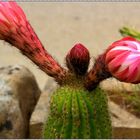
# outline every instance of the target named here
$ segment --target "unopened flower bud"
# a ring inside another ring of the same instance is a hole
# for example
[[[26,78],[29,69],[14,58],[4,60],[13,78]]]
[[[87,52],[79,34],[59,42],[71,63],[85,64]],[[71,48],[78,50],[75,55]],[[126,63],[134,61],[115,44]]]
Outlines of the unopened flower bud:
[[[108,69],[112,75],[113,76],[119,80],[125,82],[132,83],[136,84],[140,82],[140,42],[135,39],[131,37],[126,37],[122,39],[113,43],[108,49],[106,53],[106,59],[105,61],[107,65]]]
[[[66,57],[66,61],[67,67],[68,67],[70,71],[74,72],[76,74],[80,75],[84,75],[87,71],[89,64],[90,59],[90,55],[88,49],[83,46],[83,45],[79,43],[75,45],[69,52]]]

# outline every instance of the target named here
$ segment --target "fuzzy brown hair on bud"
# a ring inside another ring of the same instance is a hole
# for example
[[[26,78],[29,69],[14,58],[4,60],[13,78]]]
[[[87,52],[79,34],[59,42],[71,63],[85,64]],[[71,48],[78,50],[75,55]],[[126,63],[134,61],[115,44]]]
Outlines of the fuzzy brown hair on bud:
[[[105,64],[106,52],[102,54],[97,57],[97,59],[96,59],[94,64],[92,68],[87,74],[85,80],[85,88],[89,91],[91,91],[97,87],[101,81],[111,77],[111,75],[109,71],[108,70],[107,66]]]
[[[89,64],[90,59],[90,55],[88,49],[81,44],[82,43],[77,43],[68,53],[66,57],[66,64],[68,68],[71,72],[73,72],[78,75],[85,75],[85,74],[87,71]]]

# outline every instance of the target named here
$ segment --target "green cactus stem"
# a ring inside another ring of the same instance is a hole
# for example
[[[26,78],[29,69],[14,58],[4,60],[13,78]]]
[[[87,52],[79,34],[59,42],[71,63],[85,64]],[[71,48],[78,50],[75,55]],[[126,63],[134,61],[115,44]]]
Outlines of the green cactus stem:
[[[94,138],[111,138],[112,132],[111,122],[110,117],[108,110],[107,100],[105,92],[98,87],[94,90],[95,91],[90,92],[84,89],[81,85],[81,83],[77,81],[77,83],[73,84],[72,85],[73,81],[71,84],[67,84],[61,87],[53,94],[51,99],[50,102],[50,113],[45,124],[44,125],[43,138],[56,139],[60,138],[61,139],[65,138],[65,139],[69,138],[67,139],[74,138],[72,139],[79,138],[83,139],[89,138],[87,139]]]

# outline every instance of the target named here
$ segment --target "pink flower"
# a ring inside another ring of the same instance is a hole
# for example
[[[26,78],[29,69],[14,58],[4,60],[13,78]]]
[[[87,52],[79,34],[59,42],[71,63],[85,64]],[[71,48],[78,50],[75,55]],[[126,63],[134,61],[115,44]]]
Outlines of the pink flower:
[[[30,59],[37,65],[45,72],[49,75],[53,77],[58,81],[64,77],[65,75],[65,71],[53,58],[44,48],[41,42],[34,31],[32,27],[26,18],[26,17],[23,11],[16,3],[16,2],[11,1],[9,2],[0,2],[0,39],[3,40],[4,40],[17,48],[25,55]]]
[[[79,43],[75,45],[69,52],[66,57],[66,62],[67,66],[70,70],[75,72],[76,74],[80,75],[84,75],[87,71],[89,63],[90,57],[90,55],[88,49],[81,44]]]
[[[126,82],[132,83],[136,84],[140,82],[140,42],[135,39],[131,37],[126,37],[122,39],[113,43],[107,50],[106,53],[106,59],[105,61],[110,72],[114,77],[121,81]]]

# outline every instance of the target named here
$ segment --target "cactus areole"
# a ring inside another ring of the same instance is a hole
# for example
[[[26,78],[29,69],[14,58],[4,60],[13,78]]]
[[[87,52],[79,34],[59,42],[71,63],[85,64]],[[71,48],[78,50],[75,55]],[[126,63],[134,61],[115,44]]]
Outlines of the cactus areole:
[[[67,68],[64,68],[57,62],[54,59],[45,49],[42,44],[32,27],[28,21],[23,11],[16,2],[11,1],[9,2],[0,2],[0,39],[5,41],[20,50],[22,54],[26,56],[48,75],[54,78],[60,86],[53,94],[50,100],[50,111],[43,128],[43,138],[86,138],[111,138],[112,132],[111,122],[110,117],[108,110],[106,94],[102,89],[98,86],[101,81],[112,76],[116,78],[121,81],[132,83],[140,83],[140,42],[132,38],[124,38],[118,41],[113,43],[105,52],[97,57],[93,66],[88,72],[88,70],[90,59],[90,54],[88,50],[85,46],[80,43],[75,44],[73,48],[68,52],[65,59]]]

